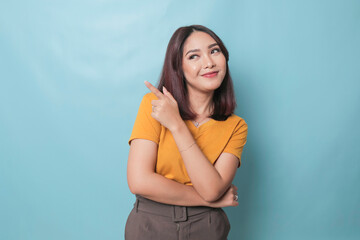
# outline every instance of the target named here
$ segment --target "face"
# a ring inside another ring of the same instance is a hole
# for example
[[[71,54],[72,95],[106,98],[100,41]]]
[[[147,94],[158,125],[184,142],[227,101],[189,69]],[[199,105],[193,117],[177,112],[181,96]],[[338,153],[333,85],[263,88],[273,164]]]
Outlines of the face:
[[[212,92],[220,86],[226,73],[226,59],[217,43],[211,36],[204,32],[196,31],[191,34],[186,40],[184,44],[182,66],[187,85],[189,91],[193,90],[207,93]]]

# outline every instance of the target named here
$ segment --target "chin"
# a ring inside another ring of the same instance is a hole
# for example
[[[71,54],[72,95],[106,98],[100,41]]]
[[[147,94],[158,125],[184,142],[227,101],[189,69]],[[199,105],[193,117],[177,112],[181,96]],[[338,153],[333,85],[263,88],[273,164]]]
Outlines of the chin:
[[[217,84],[213,84],[208,86],[207,85],[205,91],[208,92],[212,92],[219,88],[221,85],[221,83]]]
[[[214,90],[218,89],[221,85],[223,81],[224,80],[219,80],[218,78],[218,80],[211,82],[208,87]]]

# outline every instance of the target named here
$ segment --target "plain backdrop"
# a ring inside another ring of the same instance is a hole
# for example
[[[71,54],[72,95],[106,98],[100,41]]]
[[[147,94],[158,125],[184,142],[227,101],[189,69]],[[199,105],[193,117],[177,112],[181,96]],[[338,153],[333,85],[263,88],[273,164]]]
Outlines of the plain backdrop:
[[[0,240],[108,240],[123,239],[125,222],[135,200],[126,183],[126,165],[129,147],[127,143],[141,98],[147,91],[143,80],[156,84],[160,74],[168,41],[177,27],[193,24],[202,24],[213,30],[222,38],[230,53],[229,65],[234,82],[238,104],[236,113],[245,119],[249,127],[248,141],[243,154],[242,163],[234,182],[239,188],[239,207],[225,209],[232,224],[229,240],[290,240],[305,239],[309,240],[360,239],[360,126],[360,0],[300,0],[178,1],[174,0],[146,1],[93,0],[53,1],[38,0],[19,1],[0,2]]]

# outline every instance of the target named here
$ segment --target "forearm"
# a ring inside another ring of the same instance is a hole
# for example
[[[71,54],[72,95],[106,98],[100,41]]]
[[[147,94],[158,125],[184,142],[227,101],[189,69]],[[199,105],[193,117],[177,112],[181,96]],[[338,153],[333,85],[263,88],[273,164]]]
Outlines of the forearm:
[[[157,144],[152,141],[141,139],[136,139],[131,142],[127,170],[127,177],[129,188],[132,193],[141,195],[150,199],[163,203],[187,206],[206,206],[208,205],[192,186],[188,186],[166,178],[163,176],[155,172],[157,148]]]
[[[132,182],[131,185],[134,187],[130,188],[133,194],[137,194],[152,200],[163,203],[167,204],[187,206],[211,206],[211,202],[206,202],[197,192],[192,186],[185,185],[172,180],[166,178],[156,173],[147,173],[142,178]]]
[[[135,194],[138,194],[155,201],[167,204],[186,206],[202,206],[217,207],[236,206],[238,202],[234,201],[236,192],[233,187],[228,188],[218,201],[205,199],[193,186],[188,186],[166,178],[163,176],[155,172],[157,147],[156,143],[145,139],[136,139],[131,142],[131,144],[127,169],[127,175],[130,191]],[[213,189],[210,184],[207,189]],[[231,176],[229,181],[231,182],[232,178]],[[215,165],[219,164],[219,160]],[[222,161],[226,163],[230,161]],[[216,170],[221,171],[217,168]]]
[[[172,129],[172,134],[178,147],[187,171],[193,185],[196,190],[205,200],[210,201],[214,201],[220,197],[225,192],[229,185],[224,181],[219,173],[206,157],[196,143],[191,133],[183,121],[176,129]]]

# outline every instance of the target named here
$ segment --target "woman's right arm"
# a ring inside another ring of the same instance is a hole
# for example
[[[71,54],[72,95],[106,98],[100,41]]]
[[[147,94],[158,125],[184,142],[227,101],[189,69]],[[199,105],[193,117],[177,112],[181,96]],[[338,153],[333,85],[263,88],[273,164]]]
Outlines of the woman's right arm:
[[[142,139],[135,139],[131,141],[127,170],[127,177],[130,190],[133,194],[137,194],[149,199],[159,202],[167,204],[187,206],[203,206],[218,207],[237,206],[238,202],[233,200],[236,193],[236,187],[232,185],[218,201],[212,202],[206,202],[196,191],[192,186],[188,186],[166,178],[163,176],[156,173],[155,170],[157,154],[157,144],[153,141]]]

